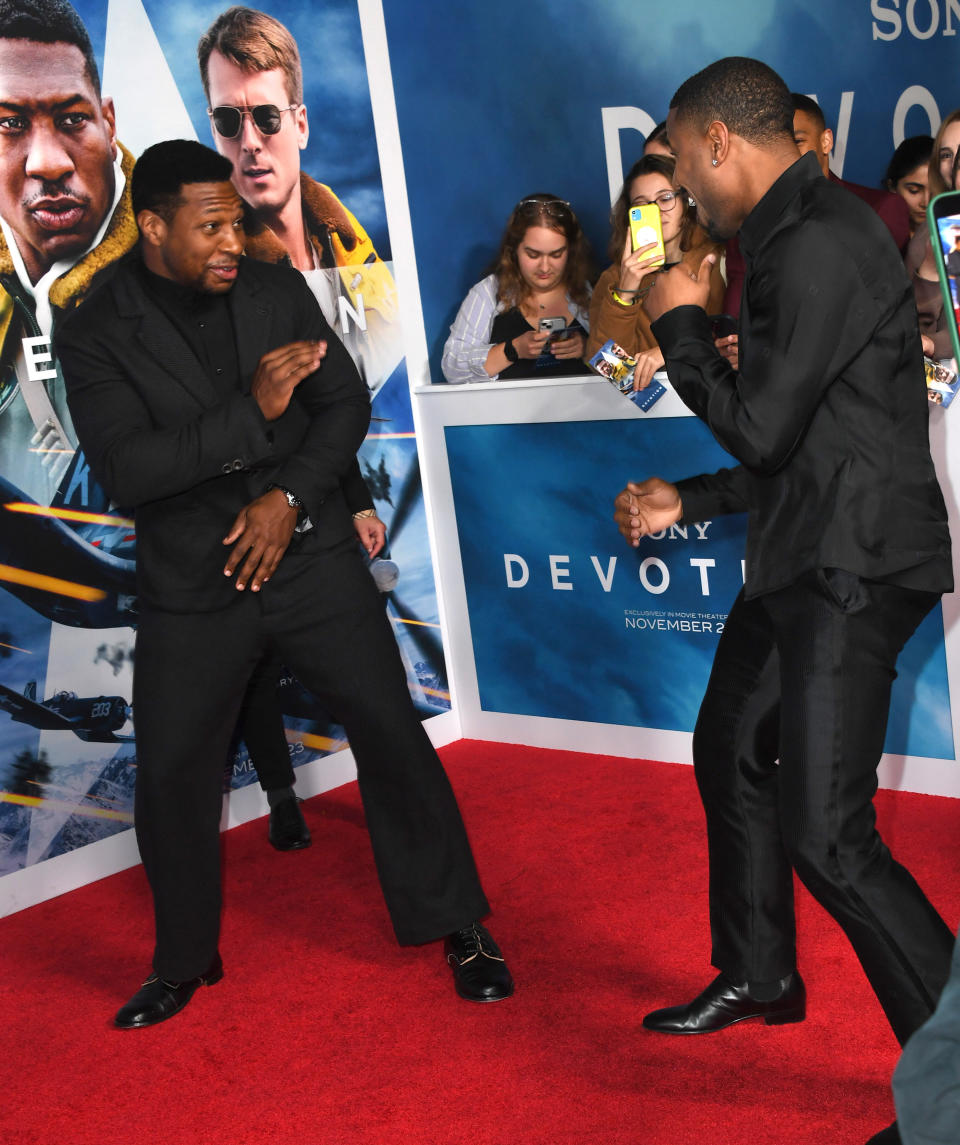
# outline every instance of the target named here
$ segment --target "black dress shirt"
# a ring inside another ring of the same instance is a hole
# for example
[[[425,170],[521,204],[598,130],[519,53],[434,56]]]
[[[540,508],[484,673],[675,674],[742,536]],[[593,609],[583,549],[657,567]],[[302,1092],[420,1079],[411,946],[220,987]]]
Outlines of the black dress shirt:
[[[239,384],[239,367],[236,348],[236,338],[227,292],[219,293],[201,292],[151,272],[141,260],[138,267],[142,281],[148,292],[176,327],[196,355],[221,397],[236,390]]]
[[[813,569],[835,567],[869,579],[938,592],[953,587],[946,511],[928,448],[928,409],[916,313],[909,279],[886,226],[864,202],[824,178],[814,157],[808,153],[784,172],[744,220],[739,237],[747,268],[740,322],[739,373],[714,348],[708,317],[698,306],[677,307],[653,324],[673,387],[742,466],[678,482],[685,521],[700,520],[726,512],[749,511],[746,594],[750,598],[783,587]]]

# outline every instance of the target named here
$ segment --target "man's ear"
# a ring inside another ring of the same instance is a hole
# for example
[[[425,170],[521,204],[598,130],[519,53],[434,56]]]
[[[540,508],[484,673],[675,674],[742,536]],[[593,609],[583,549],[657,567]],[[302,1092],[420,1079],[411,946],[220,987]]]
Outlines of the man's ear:
[[[153,247],[159,248],[164,242],[167,231],[167,224],[163,218],[150,209],[142,209],[137,216],[137,224],[143,240]]]
[[[706,134],[710,145],[712,166],[717,166],[726,159],[730,146],[729,129],[723,121],[711,121]]]
[[[833,149],[834,145],[834,132],[829,128],[825,128],[820,137],[820,148],[822,154],[829,156]]]
[[[107,126],[108,135],[111,148],[112,159],[116,159],[118,149],[116,137],[115,110],[112,98],[108,97],[103,97],[101,101],[101,110],[104,121]]]
[[[301,151],[306,149],[309,137],[309,128],[306,105],[301,104],[293,113],[298,142],[298,146]]]

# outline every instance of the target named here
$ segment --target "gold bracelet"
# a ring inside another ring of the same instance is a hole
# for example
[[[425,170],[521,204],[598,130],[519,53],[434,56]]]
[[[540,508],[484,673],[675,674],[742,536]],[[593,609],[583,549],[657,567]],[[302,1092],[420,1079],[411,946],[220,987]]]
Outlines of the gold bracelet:
[[[375,518],[377,515],[375,508],[370,508],[360,511],[354,512],[351,517],[355,520]]]

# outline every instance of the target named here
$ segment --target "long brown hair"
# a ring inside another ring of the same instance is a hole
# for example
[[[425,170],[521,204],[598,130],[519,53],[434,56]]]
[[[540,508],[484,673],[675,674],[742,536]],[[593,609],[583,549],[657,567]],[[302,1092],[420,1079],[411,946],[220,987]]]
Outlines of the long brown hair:
[[[569,203],[552,194],[539,192],[522,199],[513,210],[507,223],[494,264],[494,272],[498,280],[497,298],[507,307],[520,307],[532,291],[521,275],[517,255],[517,251],[530,227],[538,226],[547,228],[563,235],[567,241],[567,260],[564,272],[563,283],[567,292],[577,305],[585,308],[589,303],[588,283],[590,267],[588,244],[580,225]]]
[[[671,157],[654,153],[643,156],[635,162],[626,174],[620,194],[612,206],[610,215],[611,231],[608,254],[612,263],[619,264],[622,258],[629,223],[630,193],[633,181],[642,175],[661,174],[674,189],[678,189],[675,176],[676,161]],[[692,246],[696,227],[696,207],[691,204],[689,196],[681,190],[680,203],[684,215],[680,235],[680,250],[687,251]]]

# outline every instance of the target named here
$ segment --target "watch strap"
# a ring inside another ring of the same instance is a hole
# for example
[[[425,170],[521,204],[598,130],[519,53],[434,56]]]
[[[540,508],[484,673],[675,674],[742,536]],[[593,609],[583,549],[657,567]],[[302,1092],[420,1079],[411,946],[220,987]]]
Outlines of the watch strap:
[[[277,484],[271,484],[267,490],[277,489],[284,493],[289,506],[298,510],[298,512],[304,510],[303,502],[292,491],[285,487]]]

